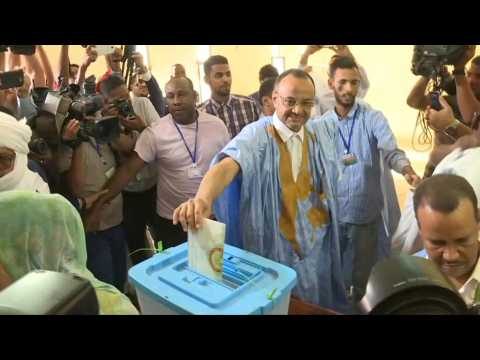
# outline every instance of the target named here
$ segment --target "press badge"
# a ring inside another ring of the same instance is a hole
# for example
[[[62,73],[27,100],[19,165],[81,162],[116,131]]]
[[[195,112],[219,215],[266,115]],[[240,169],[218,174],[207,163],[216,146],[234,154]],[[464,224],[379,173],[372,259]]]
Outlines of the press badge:
[[[115,167],[110,168],[107,172],[106,170],[105,175],[108,180],[112,177],[115,172]]]
[[[357,157],[353,154],[346,154],[342,157],[342,161],[345,166],[350,166],[355,164],[358,162]]]
[[[202,177],[202,174],[200,168],[195,164],[192,165],[192,166],[187,169],[187,175],[189,179],[200,178]]]

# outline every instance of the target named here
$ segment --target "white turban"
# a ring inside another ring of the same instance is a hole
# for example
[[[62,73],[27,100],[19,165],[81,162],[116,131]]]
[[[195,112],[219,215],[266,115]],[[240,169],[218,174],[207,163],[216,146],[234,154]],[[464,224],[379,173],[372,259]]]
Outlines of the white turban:
[[[43,192],[49,192],[47,184],[43,181],[39,175],[33,172],[28,169],[28,162],[29,144],[32,134],[32,132],[25,119],[19,121],[15,118],[5,113],[0,112],[0,147],[5,147],[15,151],[15,162],[13,170],[0,178],[0,191],[17,190],[27,190]]]
[[[24,119],[19,121],[15,118],[3,112],[0,112],[0,147],[6,147],[11,149],[18,153],[22,154],[27,155],[29,151],[28,142],[29,144],[32,134],[30,127],[26,123]]]

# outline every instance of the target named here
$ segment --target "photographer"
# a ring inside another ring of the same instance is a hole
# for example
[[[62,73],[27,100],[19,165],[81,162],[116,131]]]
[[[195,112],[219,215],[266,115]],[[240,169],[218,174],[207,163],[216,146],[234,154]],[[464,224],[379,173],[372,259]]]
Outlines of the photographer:
[[[150,164],[159,168],[158,175],[158,189],[154,229],[156,241],[162,241],[163,248],[167,248],[181,244],[186,240],[186,235],[180,226],[172,224],[173,210],[180,204],[189,198],[193,197],[214,156],[225,146],[229,139],[228,132],[223,122],[218,118],[201,111],[197,111],[195,105],[196,93],[189,78],[171,78],[165,88],[170,114],[148,127],[141,135],[135,147],[135,151],[124,165],[123,164],[106,186],[109,192],[99,200],[100,204],[110,199],[118,194],[132,178]]]
[[[135,97],[130,98],[128,90],[123,78],[115,74],[101,82],[100,86],[101,92],[108,106],[103,115],[118,116],[126,130],[127,134],[121,137],[114,146],[119,153],[119,161],[122,165],[131,156],[138,138],[143,129],[161,119],[149,99],[145,97]],[[124,224],[130,253],[145,248],[147,224],[152,222],[156,195],[156,168],[153,164],[145,167],[123,190],[124,207],[123,205]],[[132,262],[135,264],[145,259],[139,251],[132,255]]]
[[[59,147],[57,163],[59,173],[64,174],[70,191],[76,198],[84,198],[101,191],[104,185],[113,174],[117,165],[114,152],[110,144],[100,143],[91,136],[79,138],[80,122],[74,118],[69,121],[66,121],[62,130],[62,143]],[[122,209],[123,201],[121,194],[113,198],[101,211],[93,211],[98,216],[90,218],[95,221],[87,226],[86,240],[88,259],[87,266],[98,279],[116,286],[120,291],[124,290],[127,270],[125,232],[122,224],[123,218]]]
[[[309,45],[301,57],[299,65],[299,68],[309,72],[313,79],[314,79],[316,92],[316,104],[311,117],[320,116],[330,110],[334,109],[335,105],[335,100],[334,95],[328,85],[329,74],[328,70],[328,66],[322,66],[317,69],[313,69],[313,67],[308,65],[309,58],[319,51],[325,48],[331,49],[335,54],[330,61],[333,61],[335,57],[348,57],[355,59],[352,53],[347,45]],[[361,65],[359,65],[360,79],[360,84],[358,96],[363,99],[366,95],[370,86],[366,71]]]
[[[464,54],[455,61],[453,74],[455,77],[456,95],[452,95],[455,91],[448,86],[448,81],[443,80],[442,89],[446,89],[451,94],[442,96],[444,102],[440,98],[440,103],[444,109],[447,105],[452,111],[452,117],[456,120],[448,123],[436,120],[440,118],[434,116],[429,118],[429,126],[435,131],[434,146],[428,163],[425,172],[426,177],[430,176],[438,162],[436,159],[439,153],[444,153],[449,151],[447,145],[451,145],[459,138],[470,133],[469,127],[473,118],[474,109],[472,110],[471,104],[480,100],[480,57],[473,59],[467,77],[465,77],[465,66],[475,53],[475,46],[469,45]],[[430,77],[421,74],[421,78],[417,82],[407,98],[407,104],[411,107],[423,111],[432,107],[432,93],[425,92],[430,82]],[[440,77],[444,79],[449,78],[448,70],[444,67],[441,71]]]

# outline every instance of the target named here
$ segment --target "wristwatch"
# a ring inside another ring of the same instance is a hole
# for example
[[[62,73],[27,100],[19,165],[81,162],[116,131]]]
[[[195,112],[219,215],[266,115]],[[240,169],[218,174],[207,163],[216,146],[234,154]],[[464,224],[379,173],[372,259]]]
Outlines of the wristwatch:
[[[455,68],[452,73],[455,76],[465,76],[465,68],[461,68],[459,69]]]
[[[457,139],[456,132],[457,127],[462,124],[461,123],[459,120],[455,119],[454,120],[454,121],[446,127],[443,131],[443,133],[455,140]]]

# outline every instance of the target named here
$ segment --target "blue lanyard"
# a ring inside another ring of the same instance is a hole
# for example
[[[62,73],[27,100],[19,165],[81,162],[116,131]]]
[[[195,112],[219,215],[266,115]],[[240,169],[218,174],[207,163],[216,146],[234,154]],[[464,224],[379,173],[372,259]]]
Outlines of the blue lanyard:
[[[95,142],[94,144],[90,138],[89,137],[88,141],[91,146],[92,146],[99,156],[101,158],[102,158],[102,154],[101,151],[100,146],[95,140]]]
[[[172,120],[189,154],[189,155],[191,158],[194,165],[196,164],[197,147],[198,133],[198,117],[197,115],[196,123],[195,138],[194,153],[192,154],[191,150],[190,150],[186,141],[183,134],[180,129],[176,123],[172,118]]]
[[[347,142],[340,129],[340,127],[338,128],[340,136],[345,148],[345,153],[348,154],[350,153],[351,144],[352,138],[353,130],[355,123],[356,117],[358,110],[358,108],[357,108],[354,114],[352,124],[350,129],[348,143]]]

